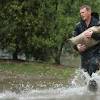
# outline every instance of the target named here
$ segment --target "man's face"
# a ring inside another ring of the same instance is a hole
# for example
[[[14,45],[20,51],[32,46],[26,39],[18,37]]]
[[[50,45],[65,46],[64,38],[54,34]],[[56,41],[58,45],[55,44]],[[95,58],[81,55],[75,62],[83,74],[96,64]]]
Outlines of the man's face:
[[[80,10],[80,15],[83,21],[84,19],[84,21],[87,20],[91,15],[91,11],[90,11],[85,8],[81,9]]]

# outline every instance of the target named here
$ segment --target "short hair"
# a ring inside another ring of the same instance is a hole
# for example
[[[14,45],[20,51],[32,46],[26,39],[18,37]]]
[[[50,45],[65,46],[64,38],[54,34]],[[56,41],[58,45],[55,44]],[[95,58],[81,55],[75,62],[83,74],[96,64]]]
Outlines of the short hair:
[[[91,11],[91,7],[88,5],[82,5],[80,8],[80,10],[84,8],[86,8],[87,11]]]

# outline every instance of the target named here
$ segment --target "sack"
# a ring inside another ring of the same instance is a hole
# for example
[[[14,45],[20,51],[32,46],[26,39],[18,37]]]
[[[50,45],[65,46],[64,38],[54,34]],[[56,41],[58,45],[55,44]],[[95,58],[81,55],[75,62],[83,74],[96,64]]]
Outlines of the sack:
[[[100,42],[100,40],[98,41],[97,41],[92,38],[86,38],[84,34],[87,32],[85,31],[92,31],[98,33],[96,34],[100,34],[100,26],[94,26],[92,27],[91,27],[86,30],[80,34],[75,37],[70,38],[69,40],[71,44],[75,45],[79,44],[83,44],[86,45],[86,49],[87,48],[91,47],[95,45],[99,42]]]

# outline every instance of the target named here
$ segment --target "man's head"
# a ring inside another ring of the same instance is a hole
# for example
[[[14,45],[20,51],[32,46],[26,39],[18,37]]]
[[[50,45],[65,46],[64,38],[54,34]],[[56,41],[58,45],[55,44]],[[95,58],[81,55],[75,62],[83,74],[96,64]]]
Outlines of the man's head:
[[[85,21],[91,18],[91,7],[87,5],[84,5],[80,7],[80,15],[83,21],[84,20]]]

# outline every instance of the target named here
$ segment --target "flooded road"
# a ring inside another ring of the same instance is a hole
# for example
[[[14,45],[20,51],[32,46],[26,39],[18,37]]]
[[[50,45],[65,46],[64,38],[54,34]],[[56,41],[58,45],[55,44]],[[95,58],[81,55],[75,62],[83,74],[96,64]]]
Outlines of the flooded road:
[[[71,80],[70,81],[68,85],[64,83],[64,81],[61,82],[57,81],[33,81],[35,82],[29,81],[25,81],[25,82],[21,80],[7,79],[1,81],[0,84],[0,100],[100,100],[100,85],[99,87],[100,81],[100,77],[98,76],[97,75],[96,80],[98,83],[98,90],[95,92],[89,91],[86,84],[85,84],[83,79],[81,77],[80,73],[77,71],[76,70],[75,77]]]
[[[99,92],[98,94],[97,92],[96,94],[85,91],[84,87],[76,88],[70,88],[68,89],[63,87],[63,88],[54,89],[34,90],[23,91],[19,93],[12,92],[10,91],[6,91],[2,93],[0,93],[0,100],[99,100],[100,96]]]
[[[0,94],[0,100],[99,100],[100,98],[100,94],[99,92],[95,93],[87,91],[86,91],[85,87],[69,88],[62,87],[62,88],[53,89],[55,88],[44,89],[31,89],[22,91],[18,93],[9,91],[4,91],[1,93]]]

